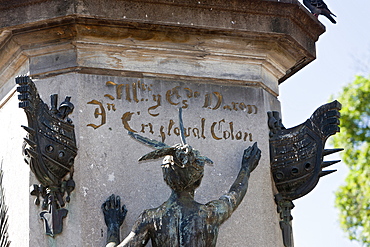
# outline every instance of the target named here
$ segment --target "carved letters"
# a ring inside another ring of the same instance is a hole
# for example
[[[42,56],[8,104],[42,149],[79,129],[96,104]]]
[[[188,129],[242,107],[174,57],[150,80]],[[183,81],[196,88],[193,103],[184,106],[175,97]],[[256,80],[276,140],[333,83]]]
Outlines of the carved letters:
[[[137,82],[127,83],[118,83],[111,81],[106,81],[105,86],[106,90],[114,93],[103,93],[103,100],[93,99],[86,104],[95,106],[93,114],[97,121],[94,123],[88,123],[87,126],[97,129],[106,124],[108,118],[118,115],[124,128],[128,131],[135,133],[139,132],[152,134],[155,138],[160,137],[163,143],[167,136],[175,135],[180,136],[180,131],[174,119],[164,120],[157,117],[165,111],[163,107],[189,108],[191,104],[196,104],[206,111],[221,111],[232,112],[236,114],[253,115],[258,113],[258,107],[253,103],[241,102],[228,102],[222,92],[214,91],[202,93],[190,87],[174,86],[166,90],[159,86],[157,87],[166,93],[160,94],[152,84],[147,84],[139,80]],[[237,127],[234,122],[223,118],[211,120],[200,116],[195,126],[184,126],[185,136],[188,137],[202,139],[211,138],[215,140],[231,140],[249,142],[253,142],[253,135],[249,129]],[[140,110],[132,110],[136,104],[140,105]],[[124,114],[118,113],[120,110]],[[148,117],[153,120],[148,121]],[[144,116],[146,120],[142,121]]]

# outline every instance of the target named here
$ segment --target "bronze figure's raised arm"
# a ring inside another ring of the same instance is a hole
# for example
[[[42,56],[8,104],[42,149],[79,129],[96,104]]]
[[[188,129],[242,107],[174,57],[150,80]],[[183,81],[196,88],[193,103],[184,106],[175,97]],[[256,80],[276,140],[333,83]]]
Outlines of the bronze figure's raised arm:
[[[250,174],[256,167],[261,156],[261,152],[256,143],[244,151],[241,167],[238,175],[229,192],[223,195],[217,200],[211,201],[205,204],[200,204],[194,200],[194,191],[200,184],[204,174],[204,164],[213,162],[206,157],[200,155],[199,151],[186,144],[185,138],[182,138],[182,143],[171,147],[163,143],[151,140],[133,133],[128,133],[139,141],[157,149],[140,158],[140,160],[155,159],[164,157],[162,166],[163,178],[172,191],[169,199],[160,206],[156,208],[146,210],[139,216],[130,233],[119,245],[119,229],[127,212],[125,207],[121,207],[120,198],[112,195],[103,203],[102,208],[107,226],[108,226],[107,247],[120,246],[145,246],[150,239],[153,247],[175,247],[179,246],[208,247],[216,246],[217,237],[220,225],[227,220],[240,204],[246,193]]]

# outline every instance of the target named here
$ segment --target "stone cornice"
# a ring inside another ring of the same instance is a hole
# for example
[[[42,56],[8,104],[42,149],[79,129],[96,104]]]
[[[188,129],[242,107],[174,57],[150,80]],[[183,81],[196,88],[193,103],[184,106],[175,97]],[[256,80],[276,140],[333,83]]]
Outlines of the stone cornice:
[[[294,0],[287,1],[243,0],[222,1],[218,0],[196,1],[164,0],[138,0],[104,1],[100,0],[82,1],[75,0],[61,1],[8,1],[0,10],[0,70],[13,62],[15,53],[27,54],[31,57],[37,49],[41,50],[45,45],[71,43],[75,41],[85,41],[92,37],[100,43],[105,37],[111,41],[120,40],[126,35],[124,29],[130,30],[137,40],[150,40],[152,35],[159,33],[171,33],[170,42],[180,43],[183,37],[191,36],[200,38],[222,36],[242,39],[246,46],[238,46],[239,51],[232,51],[233,55],[240,53],[242,58],[244,50],[254,53],[251,48],[256,49],[264,43],[268,45],[266,55],[270,60],[267,69],[277,76],[279,84],[315,59],[315,43],[320,35],[325,31],[324,26],[312,17],[304,7]]]

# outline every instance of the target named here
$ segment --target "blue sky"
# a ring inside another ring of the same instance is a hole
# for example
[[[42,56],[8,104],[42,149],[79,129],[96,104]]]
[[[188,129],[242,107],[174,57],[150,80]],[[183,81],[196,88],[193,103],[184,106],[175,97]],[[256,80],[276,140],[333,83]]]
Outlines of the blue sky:
[[[280,85],[280,99],[282,106],[282,116],[285,127],[292,127],[305,121],[314,111],[319,106],[326,103],[331,95],[340,92],[343,86],[352,81],[357,74],[368,76],[370,72],[370,0],[339,1],[331,0],[324,0],[331,11],[337,15],[337,24],[333,24],[321,15],[319,19],[326,27],[326,31],[319,39],[316,45],[317,51],[317,59]],[[337,172],[321,178],[318,185],[311,193],[304,197],[294,201],[295,207],[293,211],[293,231],[296,247],[357,247],[362,246],[355,242],[347,240],[339,226],[338,213],[334,207],[335,191],[343,183],[348,171],[344,163],[340,163],[332,166]],[[326,160],[339,159],[339,156],[331,155]]]

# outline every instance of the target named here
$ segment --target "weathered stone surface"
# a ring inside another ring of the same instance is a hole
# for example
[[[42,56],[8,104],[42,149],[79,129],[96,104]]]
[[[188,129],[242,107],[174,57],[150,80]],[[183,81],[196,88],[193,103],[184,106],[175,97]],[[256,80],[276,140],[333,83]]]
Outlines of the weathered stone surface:
[[[95,37],[103,37],[113,39],[121,39],[126,36],[147,40],[153,38],[154,33],[144,30],[159,30],[170,33],[172,42],[183,42],[189,33],[243,37],[245,44],[243,50],[250,44],[256,42],[272,42],[271,50],[273,51],[289,53],[282,69],[283,75],[278,75],[278,80],[281,82],[314,59],[315,55],[315,42],[320,34],[324,31],[324,27],[317,21],[296,1],[283,2],[271,1],[247,1],[235,0],[231,2],[214,1],[181,1],[177,2],[169,1],[80,1],[29,1],[5,4],[0,11],[0,20],[3,39],[1,49],[10,49],[15,44],[8,44],[11,36],[18,36],[16,50],[25,52],[30,51],[34,55],[35,50],[48,45],[64,44],[68,43],[73,44],[87,35]],[[135,28],[136,34],[119,30],[114,26]],[[9,53],[10,58],[2,60],[4,64],[16,59],[16,54]],[[24,38],[25,33],[30,36]],[[90,25],[95,22],[95,27]],[[53,50],[59,50],[55,46]],[[83,24],[78,26],[73,24]],[[35,35],[30,35],[33,31]],[[283,58],[279,59],[284,62]]]
[[[127,130],[133,130],[147,137],[164,141],[170,145],[180,142],[178,124],[178,107],[183,107],[183,117],[189,144],[214,161],[214,166],[206,166],[202,185],[196,193],[196,199],[203,203],[217,198],[227,191],[233,182],[239,170],[243,150],[257,140],[263,154],[259,167],[252,173],[249,190],[244,201],[232,217],[221,228],[218,242],[218,246],[279,246],[280,235],[276,207],[273,200],[273,187],[270,173],[268,145],[264,140],[268,140],[266,107],[271,108],[266,102],[273,100],[275,109],[278,105],[276,101],[261,88],[218,85],[211,82],[178,81],[146,77],[123,77],[76,74],[68,74],[35,81],[44,99],[52,92],[71,95],[77,111],[71,116],[76,127],[79,151],[75,166],[76,191],[72,193],[71,202],[68,206],[69,214],[65,221],[63,233],[54,240],[55,246],[103,246],[105,239],[105,226],[99,206],[111,192],[121,196],[129,211],[122,229],[123,237],[127,235],[140,212],[145,209],[158,206],[169,197],[170,192],[163,180],[160,167],[161,160],[138,163],[137,158],[151,150],[127,136]],[[43,233],[42,224],[34,217],[29,226],[35,231],[33,235],[37,243],[47,243],[48,239]],[[117,92],[120,84],[123,84],[121,99]],[[102,115],[93,116],[96,111],[100,113],[105,112],[105,122]],[[38,210],[31,205],[31,213],[37,214]],[[129,85],[128,95],[125,86]],[[179,98],[174,93],[178,90]]]

